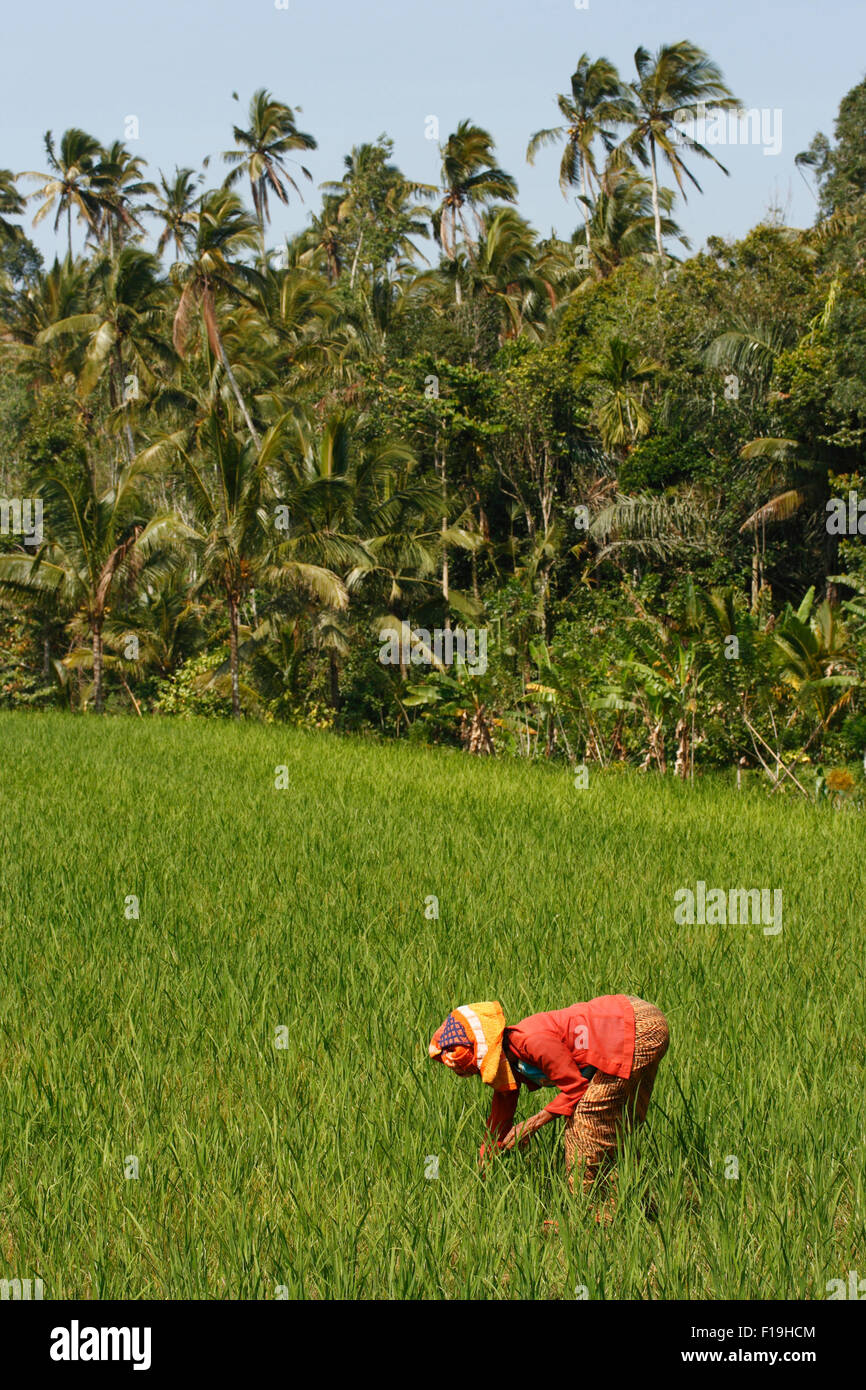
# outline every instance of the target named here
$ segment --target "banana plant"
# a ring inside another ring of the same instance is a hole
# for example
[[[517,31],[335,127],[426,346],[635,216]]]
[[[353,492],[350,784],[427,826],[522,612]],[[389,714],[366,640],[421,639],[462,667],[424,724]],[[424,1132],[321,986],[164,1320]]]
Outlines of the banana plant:
[[[856,656],[847,629],[827,600],[815,607],[815,589],[812,585],[796,611],[788,604],[773,632],[780,678],[792,689],[797,706],[804,715],[818,721],[804,748],[817,739],[820,743],[834,717],[844,708],[851,704],[855,690],[860,684],[856,669]]]
[[[707,659],[705,646],[693,632],[676,633],[638,604],[639,615],[647,626],[636,644],[637,655],[626,659],[621,668],[625,696],[633,698],[643,714],[649,733],[649,744],[644,768],[654,759],[662,772],[666,771],[665,734],[672,723],[676,742],[675,774],[683,779],[694,775],[694,747],[699,735],[697,716],[707,689],[712,662]]]
[[[493,730],[500,721],[491,709],[489,684],[473,674],[465,657],[455,651],[453,665],[447,668],[434,649],[414,635],[414,658],[430,666],[430,676],[422,683],[409,685],[401,700],[404,707],[434,706],[440,714],[459,720],[460,741],[468,752],[477,755],[491,755],[495,753]]]

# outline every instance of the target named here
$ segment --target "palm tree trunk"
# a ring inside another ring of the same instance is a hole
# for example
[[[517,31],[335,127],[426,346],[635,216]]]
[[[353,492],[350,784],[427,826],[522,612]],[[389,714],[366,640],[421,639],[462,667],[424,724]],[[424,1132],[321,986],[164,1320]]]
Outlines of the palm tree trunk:
[[[265,220],[261,192],[257,194],[255,185],[251,179],[251,185],[255,210],[259,231],[261,256],[263,264],[266,260],[265,239]]]
[[[651,176],[652,180],[652,196],[656,242],[659,256],[664,256],[662,237],[657,167],[655,142],[652,133],[650,133]]]
[[[102,618],[93,622],[92,633],[93,679],[94,690],[93,697],[93,708],[95,713],[103,713],[103,659]]]
[[[261,448],[261,441],[255,429],[224,349],[221,338],[218,337],[219,348],[221,361],[248,429],[257,449]]]
[[[468,254],[470,260],[475,264],[477,260],[475,253],[475,244],[469,233],[463,216],[462,209],[458,209],[458,216],[463,233],[464,241]]]
[[[448,524],[447,517],[447,491],[445,451],[440,454],[439,463],[439,470],[442,484],[443,504],[443,513],[441,521],[442,541],[442,590],[443,600],[447,608],[449,600],[449,566],[447,545],[445,539]],[[446,615],[446,622],[450,623]]]
[[[456,211],[453,205],[449,205],[443,213],[440,223],[440,232],[443,248],[448,258],[454,262],[456,255]],[[450,225],[450,236],[449,233],[449,223]]]
[[[72,258],[71,237],[71,204],[67,204],[67,229],[68,255],[70,262]]]
[[[239,619],[238,606],[238,595],[231,591],[228,596],[230,625],[230,661],[233,717],[237,719],[241,717],[239,693],[239,663],[238,640],[238,623]]]
[[[354,288],[355,280],[359,258],[364,236],[364,230],[362,229],[359,238],[353,262],[350,278],[350,288]]]
[[[590,211],[588,205],[587,171],[585,158],[581,157],[580,163],[581,171],[581,183],[583,196],[586,201],[584,204],[585,226],[585,230],[587,250],[591,251],[590,222]]]
[[[258,450],[261,446],[261,441],[255,429],[228,359],[217,324],[212,287],[206,282],[202,288],[201,299],[208,339],[212,350],[215,350],[226,374],[251,436]]]
[[[124,396],[125,381],[122,355],[119,346],[115,347],[115,365],[117,378],[116,393],[116,403],[125,409],[127,403]],[[133,460],[135,455],[133,436],[128,420],[123,423],[130,464]]]

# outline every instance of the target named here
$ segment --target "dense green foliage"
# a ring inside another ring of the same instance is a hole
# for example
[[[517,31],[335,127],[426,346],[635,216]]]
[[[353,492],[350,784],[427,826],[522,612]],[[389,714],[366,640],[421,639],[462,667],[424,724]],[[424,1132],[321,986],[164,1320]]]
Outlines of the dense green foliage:
[[[0,487],[5,498],[42,502],[44,537],[28,548],[12,527],[0,540],[0,700],[146,713],[233,713],[606,765],[623,758],[688,777],[712,765],[766,766],[774,785],[805,788],[797,765],[859,762],[866,740],[863,532],[829,530],[827,503],[866,493],[866,150],[864,82],[842,100],[834,140],[820,135],[797,162],[818,187],[816,225],[795,231],[770,216],[736,244],[712,237],[702,253],[676,261],[675,200],[713,154],[686,132],[696,110],[738,107],[712,60],[685,42],[637,55],[634,81],[584,53],[558,106],[564,123],[531,136],[528,157],[549,142],[561,147],[560,185],[579,211],[571,240],[541,239],[519,213],[517,179],[498,165],[492,135],[466,120],[443,142],[440,186],[413,182],[395,165],[388,137],[354,147],[303,231],[283,248],[268,247],[270,207],[294,198],[314,136],[298,129],[295,110],[260,90],[235,134],[223,187],[186,168],[152,182],[143,159],[76,128],[46,140],[46,171],[36,176],[37,218],[52,216],[66,253],[46,267],[24,233],[24,197],[9,170],[0,176]],[[429,657],[428,633],[484,633],[487,659],[473,670]],[[405,660],[383,665],[381,633],[406,626]]]

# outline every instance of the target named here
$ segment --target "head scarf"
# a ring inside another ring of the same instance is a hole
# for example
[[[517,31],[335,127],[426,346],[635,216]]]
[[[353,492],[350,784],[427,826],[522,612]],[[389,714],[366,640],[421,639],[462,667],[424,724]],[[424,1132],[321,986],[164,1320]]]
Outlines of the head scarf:
[[[517,1090],[518,1084],[503,1050],[503,1039],[506,1023],[504,1013],[498,1002],[484,1002],[461,1006],[453,1011],[435,1033],[428,1049],[431,1058],[441,1058],[444,1064],[461,1073],[476,1071],[480,1073],[483,1082],[497,1091]]]
[[[445,1065],[461,1073],[477,1070],[475,1062],[475,1042],[453,1012],[437,1031],[431,1043],[429,1050],[431,1056],[440,1056]]]

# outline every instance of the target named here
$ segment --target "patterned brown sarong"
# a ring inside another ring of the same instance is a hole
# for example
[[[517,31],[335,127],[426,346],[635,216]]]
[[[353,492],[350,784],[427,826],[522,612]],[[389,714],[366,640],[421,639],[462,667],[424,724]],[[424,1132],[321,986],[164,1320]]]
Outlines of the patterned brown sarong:
[[[566,1168],[570,1190],[574,1192],[575,1166],[582,1177],[584,1191],[588,1192],[599,1175],[609,1169],[615,1161],[618,1133],[645,1120],[658,1066],[669,1045],[668,1025],[663,1013],[655,1006],[634,996],[627,996],[633,1004],[635,1015],[635,1048],[631,1073],[628,1080],[597,1071],[580,1102],[565,1124]]]

